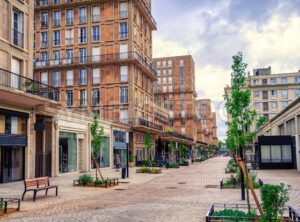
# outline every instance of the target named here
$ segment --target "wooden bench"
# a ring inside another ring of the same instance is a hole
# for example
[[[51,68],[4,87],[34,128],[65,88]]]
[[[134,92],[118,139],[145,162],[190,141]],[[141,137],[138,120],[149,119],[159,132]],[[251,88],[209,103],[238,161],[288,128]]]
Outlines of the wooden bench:
[[[38,177],[40,178],[29,179],[25,179],[24,181],[25,189],[22,196],[22,202],[24,199],[24,197],[27,191],[33,191],[33,201],[37,200],[36,199],[37,192],[40,191],[44,190],[46,191],[45,195],[47,196],[49,188],[50,189],[56,189],[56,197],[58,194],[58,186],[56,185],[50,185],[49,177]]]

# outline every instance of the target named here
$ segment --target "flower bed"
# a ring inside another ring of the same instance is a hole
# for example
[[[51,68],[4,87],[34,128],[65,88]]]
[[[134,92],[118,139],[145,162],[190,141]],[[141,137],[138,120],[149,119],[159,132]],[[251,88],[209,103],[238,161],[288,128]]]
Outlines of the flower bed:
[[[153,174],[161,174],[162,172],[162,170],[158,168],[145,167],[141,167],[141,168],[136,170],[136,173],[140,173]]]
[[[235,175],[231,175],[231,176],[227,178],[223,178],[220,182],[220,188],[223,189],[235,189],[240,188],[240,174]],[[263,186],[263,184],[262,180],[257,181],[257,177],[255,173],[249,173],[249,178],[251,181],[254,189],[259,189],[262,184]]]
[[[117,178],[108,178],[104,180],[96,179],[95,179],[91,176],[87,174],[84,174],[80,176],[79,179],[74,180],[73,183],[74,186],[94,187],[109,188],[107,187],[117,186],[119,183],[119,179]]]

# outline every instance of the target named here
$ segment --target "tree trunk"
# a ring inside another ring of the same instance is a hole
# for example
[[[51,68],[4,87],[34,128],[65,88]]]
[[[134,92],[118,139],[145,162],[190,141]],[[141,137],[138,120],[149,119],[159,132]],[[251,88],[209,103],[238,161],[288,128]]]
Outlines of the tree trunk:
[[[244,200],[245,200],[245,177],[243,172],[244,171],[240,169],[241,179],[240,177],[241,181],[240,180],[241,184],[241,199]],[[244,159],[243,150],[241,146],[239,150],[240,152],[240,157],[243,161]]]
[[[104,178],[100,170],[100,168],[95,158],[93,156],[93,160],[96,166],[96,178],[97,176],[97,171],[98,171],[100,176],[103,182],[104,180]]]

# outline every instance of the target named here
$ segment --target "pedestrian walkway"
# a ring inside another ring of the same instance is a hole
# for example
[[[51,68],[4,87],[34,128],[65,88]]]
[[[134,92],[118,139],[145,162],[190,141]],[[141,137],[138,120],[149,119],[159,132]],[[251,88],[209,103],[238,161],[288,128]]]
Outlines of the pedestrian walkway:
[[[183,222],[203,221],[208,208],[213,203],[243,203],[240,199],[240,190],[222,190],[218,187],[220,179],[225,176],[224,169],[229,158],[225,157],[217,157],[212,159],[186,167],[182,167],[179,169],[164,169],[161,175],[135,174],[135,167],[130,170],[129,184],[121,184],[117,187],[106,189],[93,188],[73,187],[71,181],[79,175],[64,175],[60,177],[51,179],[51,182],[59,184],[60,188],[59,197],[50,196],[46,198],[42,197],[38,198],[34,204],[29,194],[26,201],[22,202],[22,208],[20,213],[11,214],[6,220],[11,221],[101,221],[109,222],[138,221],[174,221]],[[5,196],[10,195],[17,196],[21,194],[23,190],[23,183],[0,184],[0,195]],[[287,174],[283,173],[284,177],[290,181],[294,180],[295,183],[300,180],[300,174],[289,170]],[[120,172],[116,172],[111,169],[102,169],[103,173],[105,177],[111,177],[120,176]],[[291,202],[299,207],[295,198],[299,199],[300,195],[297,189],[293,188],[292,192],[293,196]],[[263,176],[271,181],[273,177],[267,172],[274,173],[270,171],[258,171],[259,176]],[[290,179],[288,175],[293,176]],[[295,179],[295,175],[299,177]]]

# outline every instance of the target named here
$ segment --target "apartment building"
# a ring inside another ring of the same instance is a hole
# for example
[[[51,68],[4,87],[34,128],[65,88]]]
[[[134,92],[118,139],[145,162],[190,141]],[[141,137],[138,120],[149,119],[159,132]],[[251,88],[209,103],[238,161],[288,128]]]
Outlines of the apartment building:
[[[106,1],[84,0],[41,0],[35,2],[35,61],[34,65],[35,79],[60,89],[61,104],[65,107],[90,113],[94,112],[99,113],[101,119],[112,121],[116,126],[113,133],[115,141],[113,141],[114,153],[120,155],[122,164],[127,165],[127,157],[126,144],[130,145],[130,150],[135,156],[137,152],[144,152],[144,144],[145,132],[150,131],[153,142],[156,134],[163,131],[163,126],[156,124],[153,110],[154,108],[153,82],[157,80],[156,72],[152,68],[152,31],[156,29],[156,23],[151,14],[151,0],[116,0]]]
[[[251,105],[254,110],[261,116],[265,116],[267,120],[272,118],[291,103],[294,99],[300,95],[300,72],[272,74],[271,67],[267,68],[259,69],[254,69],[253,75],[248,74],[246,82],[251,91]],[[228,85],[225,89],[225,94],[230,95],[230,88]],[[257,129],[253,125],[253,130]]]
[[[197,122],[198,130],[197,129],[198,137],[198,141],[204,143],[209,146],[215,146],[215,148],[218,144],[217,131],[216,117],[216,113],[212,111],[211,104],[211,100],[207,99],[201,99],[196,101],[196,114],[198,118],[198,124]]]
[[[195,77],[194,62],[192,56],[188,55],[189,56],[179,56],[173,57],[155,58],[153,61],[153,66],[157,72],[158,80],[154,85],[155,102],[162,106],[167,110],[168,110],[172,128],[175,133],[184,135],[195,142],[197,139],[196,112],[196,99],[197,95],[195,89]]]

